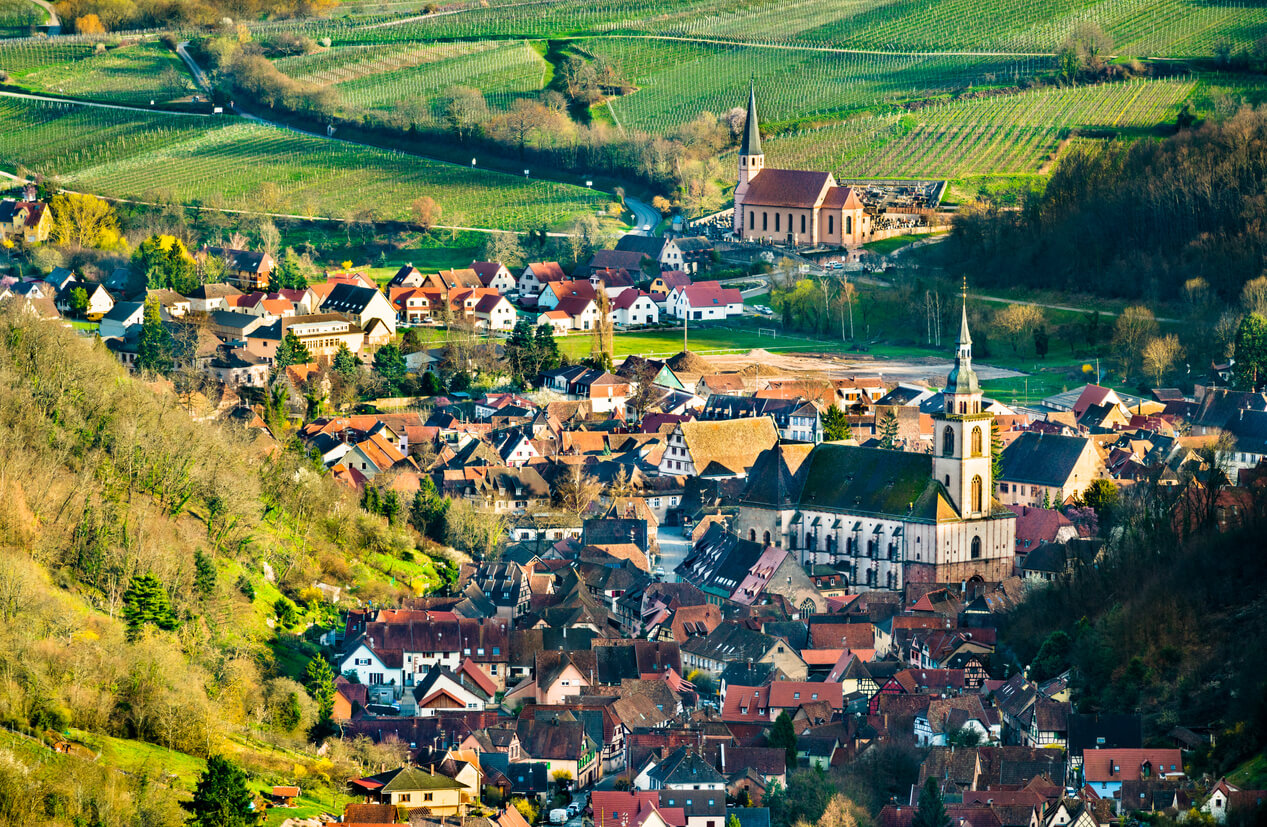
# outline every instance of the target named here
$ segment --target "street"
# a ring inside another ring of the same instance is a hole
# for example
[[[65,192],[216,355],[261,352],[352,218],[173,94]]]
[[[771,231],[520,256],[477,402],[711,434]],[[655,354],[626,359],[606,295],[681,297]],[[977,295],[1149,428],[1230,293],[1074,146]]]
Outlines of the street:
[[[676,582],[676,577],[673,573],[675,568],[684,560],[690,549],[689,541],[684,538],[682,527],[668,527],[661,525],[657,530],[656,536],[660,552],[660,567],[665,571],[664,582]]]

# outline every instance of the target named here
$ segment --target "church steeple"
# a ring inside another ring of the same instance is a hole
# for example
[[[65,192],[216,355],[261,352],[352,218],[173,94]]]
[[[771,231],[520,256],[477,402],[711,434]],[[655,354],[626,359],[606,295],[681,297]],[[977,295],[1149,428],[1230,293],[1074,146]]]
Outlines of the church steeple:
[[[742,140],[739,155],[744,156],[763,155],[761,143],[755,97],[755,84],[750,83],[750,94],[748,103],[744,134]]]
[[[980,389],[976,374],[971,365],[972,352],[971,348],[972,344],[966,310],[966,276],[962,291],[962,304],[961,321],[954,367],[949,375],[945,392],[949,406],[950,397],[980,395]]]
[[[962,291],[961,322],[954,364],[949,374],[943,396],[943,410],[934,416],[937,449],[933,462],[934,477],[944,485],[952,501],[963,519],[973,519],[990,515],[993,489],[991,450],[991,430],[992,414],[983,411],[982,391],[972,364],[971,340],[966,309],[966,277]]]

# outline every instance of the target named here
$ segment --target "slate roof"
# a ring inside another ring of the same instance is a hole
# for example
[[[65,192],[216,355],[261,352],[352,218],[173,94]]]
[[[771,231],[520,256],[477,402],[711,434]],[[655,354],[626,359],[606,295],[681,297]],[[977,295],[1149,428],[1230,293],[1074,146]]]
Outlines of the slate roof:
[[[653,781],[658,781],[663,788],[673,785],[688,785],[724,783],[725,779],[713,766],[694,750],[683,747],[679,747],[665,756],[648,775]]]
[[[1000,458],[1001,470],[999,479],[1004,481],[1049,486],[1063,486],[1069,479],[1079,458],[1092,442],[1089,438],[1057,435],[1038,432],[1023,432],[1005,448]]]
[[[376,290],[372,288],[345,283],[341,283],[336,285],[321,305],[321,309],[326,312],[357,314],[363,312],[376,295],[383,295]]]
[[[704,638],[692,638],[681,645],[681,650],[696,656],[724,662],[751,660],[756,661],[766,654],[776,643],[777,639],[735,623],[722,623]]]
[[[666,239],[661,236],[651,236],[627,234],[620,238],[615,247],[617,251],[631,252],[658,260],[666,244]]]
[[[1134,714],[1091,713],[1087,714],[1072,713],[1068,715],[1067,728],[1067,741],[1070,755],[1081,756],[1086,749],[1105,748],[1142,748],[1142,716]]]
[[[956,520],[960,517],[940,483],[932,478],[932,455],[832,443],[815,445],[807,460],[808,464],[798,502],[802,508],[833,510],[856,515],[873,515],[919,522],[935,522]]]

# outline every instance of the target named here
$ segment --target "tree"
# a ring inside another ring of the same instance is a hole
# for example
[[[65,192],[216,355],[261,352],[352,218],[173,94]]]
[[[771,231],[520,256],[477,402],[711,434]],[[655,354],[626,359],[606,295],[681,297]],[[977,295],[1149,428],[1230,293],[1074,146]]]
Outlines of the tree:
[[[339,346],[332,360],[332,370],[345,380],[351,382],[356,380],[360,371],[360,361],[343,342]]]
[[[1235,358],[1234,370],[1237,387],[1246,390],[1256,390],[1267,381],[1267,318],[1258,313],[1250,313],[1242,319],[1236,331],[1233,350]]]
[[[1137,305],[1126,308],[1119,316],[1115,324],[1112,343],[1114,352],[1127,376],[1137,373],[1145,344],[1157,334],[1158,326],[1152,311],[1143,306]]]
[[[75,18],[75,31],[80,34],[87,35],[93,35],[104,34],[106,30],[98,15],[93,13],[89,13],[79,17]]]
[[[460,142],[464,141],[488,115],[488,108],[483,93],[478,89],[462,86],[448,88],[442,97],[442,109],[445,119],[456,134]]]
[[[538,372],[538,360],[537,345],[531,323],[526,319],[521,318],[516,323],[504,347],[505,360],[511,375],[522,384],[530,385]]]
[[[1107,522],[1114,508],[1119,503],[1120,495],[1118,487],[1111,479],[1096,479],[1091,482],[1078,498],[1077,504],[1092,508],[1095,512],[1099,522],[1103,524]]]
[[[833,404],[822,414],[823,440],[830,441],[847,440],[852,438],[852,432],[845,412]]]
[[[573,464],[568,466],[556,483],[555,493],[559,506],[564,510],[579,517],[584,514],[589,507],[602,493],[602,486],[596,478],[584,472],[580,465]]]
[[[419,533],[438,541],[442,539],[445,526],[445,514],[449,506],[449,500],[439,498],[434,483],[429,475],[423,475],[420,479],[419,489],[415,494],[410,506],[408,520]]]
[[[293,331],[287,330],[275,353],[273,371],[275,375],[291,365],[302,365],[311,362],[311,353]]]
[[[1073,641],[1069,634],[1063,630],[1057,629],[1049,634],[1042,644],[1029,669],[1029,676],[1032,680],[1041,681],[1055,677],[1068,670]]]
[[[208,759],[206,767],[198,782],[191,801],[184,805],[190,814],[189,824],[193,827],[249,827],[256,824],[257,816],[253,808],[253,800],[246,783],[246,775],[242,770],[221,756],[213,755]]]
[[[1000,334],[1010,342],[1013,352],[1017,352],[1021,343],[1031,338],[1034,331],[1043,323],[1044,317],[1042,309],[1034,305],[1022,304],[1010,304],[996,312],[993,325],[999,330]]]
[[[561,359],[557,343],[555,340],[552,325],[539,325],[535,331],[534,336],[537,360],[537,370],[542,371],[555,369],[559,366]]]
[[[69,301],[70,308],[75,314],[82,315],[87,311],[89,304],[89,299],[87,291],[84,287],[78,286],[70,290]]]
[[[136,366],[139,371],[166,374],[170,373],[174,366],[172,340],[169,332],[162,322],[158,300],[154,298],[148,298],[145,303],[143,319],[138,340]]]
[[[300,257],[292,247],[287,247],[279,260],[270,277],[270,282],[274,288],[285,289],[303,290],[308,287],[310,274],[312,270],[311,264]]]
[[[1045,358],[1048,352],[1050,343],[1049,336],[1045,327],[1040,325],[1033,332],[1033,337],[1036,357],[1041,358]]]
[[[132,257],[132,267],[139,274],[144,275],[148,287],[153,289],[168,288],[184,294],[197,287],[197,266],[181,240],[169,235],[156,235],[148,238],[140,244]]]
[[[114,209],[108,202],[95,196],[73,193],[59,193],[50,200],[49,205],[52,217],[51,236],[58,244],[73,244],[85,247],[113,248],[120,242],[118,219]]]
[[[899,425],[896,415],[891,408],[882,417],[880,422],[879,429],[881,439],[880,443],[882,448],[891,449],[896,448]]]
[[[768,746],[772,748],[781,748],[785,750],[786,762],[789,771],[797,766],[797,737],[792,720],[785,709],[779,715],[774,722],[767,738]]]
[[[1142,354],[1142,364],[1144,372],[1153,379],[1155,386],[1160,386],[1164,378],[1174,366],[1183,353],[1178,337],[1174,334],[1169,334],[1151,339],[1144,347]]]
[[[991,478],[996,482],[1000,479],[1002,472],[1002,457],[1004,446],[999,425],[996,418],[991,418],[991,433],[990,437],[991,465]]]
[[[1250,314],[1256,313],[1267,318],[1267,276],[1261,275],[1244,283],[1240,296],[1240,300],[1245,313]]]
[[[157,577],[148,573],[143,575],[133,576],[123,596],[123,618],[127,628],[127,636],[129,640],[136,640],[145,626],[152,625],[164,630],[176,629],[177,621],[171,608],[168,596]]]
[[[210,596],[214,593],[216,584],[216,568],[213,559],[200,549],[195,551],[194,560],[195,567],[194,586],[196,591],[205,598]]]
[[[336,676],[330,664],[323,655],[319,654],[309,660],[304,673],[304,686],[310,696],[317,702],[320,712],[320,719],[324,720],[330,717],[333,707]]]
[[[379,348],[374,355],[373,364],[373,369],[384,381],[389,391],[389,395],[398,395],[402,392],[407,370],[405,359],[398,347],[392,344],[388,344]]]
[[[452,545],[482,559],[495,559],[498,555],[509,524],[508,516],[489,509],[479,509],[464,499],[449,502],[444,514],[445,539]]]
[[[411,203],[411,213],[416,221],[424,231],[429,231],[434,223],[439,222],[443,209],[431,196],[421,196]]]
[[[510,232],[495,232],[489,234],[484,246],[482,254],[485,261],[498,261],[510,269],[517,268],[523,265],[525,261],[525,254],[518,235]]]
[[[921,790],[916,811],[912,823],[912,827],[949,827],[950,820],[946,812],[938,784],[938,779],[929,776]]]

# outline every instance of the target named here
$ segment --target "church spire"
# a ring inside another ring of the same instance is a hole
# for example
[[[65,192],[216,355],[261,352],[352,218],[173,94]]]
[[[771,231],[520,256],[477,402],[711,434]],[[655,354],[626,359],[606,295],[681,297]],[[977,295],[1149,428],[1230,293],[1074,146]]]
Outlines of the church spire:
[[[750,82],[750,95],[747,107],[746,123],[739,154],[746,156],[763,154],[760,136],[755,97],[755,84]]]
[[[976,375],[971,366],[971,342],[966,309],[966,277],[965,275],[961,294],[962,302],[961,321],[954,367],[949,375],[945,393],[950,395],[961,394],[978,394],[980,390]]]

